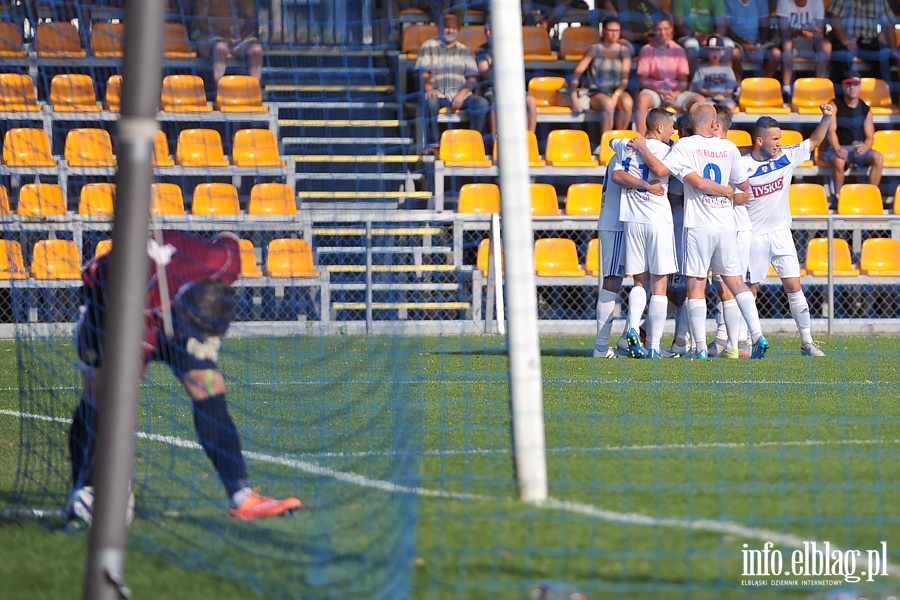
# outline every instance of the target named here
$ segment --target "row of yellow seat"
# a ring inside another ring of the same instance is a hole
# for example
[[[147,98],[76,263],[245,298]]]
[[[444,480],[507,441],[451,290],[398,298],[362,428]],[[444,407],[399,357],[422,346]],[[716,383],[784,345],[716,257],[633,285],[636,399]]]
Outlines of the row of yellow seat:
[[[167,137],[161,129],[157,132],[154,142],[153,165],[159,167],[169,167],[179,165],[185,167],[227,167],[232,166],[253,168],[266,167],[282,167],[285,163],[280,156],[276,134],[270,129],[240,129],[235,133],[232,148],[231,161],[225,156],[220,134],[214,129],[184,129],[179,134],[174,161],[169,154]],[[56,167],[59,161],[52,154],[50,137],[45,130],[37,128],[14,128],[7,131],[3,143],[3,163],[10,167]],[[109,131],[97,128],[77,128],[68,132],[65,143],[64,156],[69,167],[99,168],[117,166]]]
[[[80,280],[81,264],[77,245],[73,240],[58,239],[38,240],[33,247],[30,268],[26,271],[22,248],[19,242],[12,240],[0,240],[0,279],[24,279],[28,277],[41,280]],[[314,266],[311,247],[305,239],[279,238],[268,242],[263,272],[260,268],[252,241],[245,239],[240,239],[241,259],[241,278],[259,278],[265,275],[276,278],[300,278],[319,277],[321,273]],[[108,239],[99,241],[95,249],[95,257],[111,251],[112,242]]]
[[[194,75],[168,75],[163,78],[160,100],[160,111],[173,113],[218,111],[233,113],[266,113],[270,109],[263,105],[261,88],[257,79],[248,75],[226,75],[218,81],[215,103],[211,105],[207,100],[204,81],[201,77]],[[49,106],[56,112],[80,112],[97,113],[104,109],[114,112],[121,112],[122,75],[114,74],[108,78],[103,104],[98,100],[93,79],[90,75],[78,73],[56,74],[51,80]],[[15,112],[39,112],[44,108],[38,99],[35,83],[30,75],[18,73],[0,73],[0,111]]]
[[[82,37],[77,27],[72,22],[40,22],[36,28],[34,42],[34,51],[39,58],[67,58],[78,59],[87,57],[87,52],[82,46]],[[124,24],[120,22],[96,22],[91,25],[89,47],[92,56],[99,58],[123,58],[122,43],[124,35]],[[165,56],[174,59],[196,57],[196,53],[191,50],[187,32],[182,23],[171,22],[165,24],[163,47]],[[0,22],[0,58],[26,58],[28,53],[23,46],[21,25],[13,22]]]
[[[20,188],[15,214],[23,218],[38,219],[69,214],[62,189],[55,183],[28,183]],[[237,189],[232,183],[213,182],[198,184],[193,191],[191,213],[197,215],[241,215],[240,201]],[[252,187],[246,214],[260,216],[293,215],[297,212],[296,201],[290,187],[286,183],[271,182],[257,184]],[[88,183],[80,189],[78,214],[97,217],[109,217],[114,214],[116,187],[114,183]],[[185,209],[182,188],[175,183],[153,183],[151,195],[151,213],[159,215],[185,215]],[[0,184],[0,215],[12,215],[7,189]]]
[[[862,274],[875,277],[900,277],[900,240],[888,238],[871,238],[863,242],[858,269],[853,264],[849,246],[846,240],[835,238],[833,242],[834,269],[833,275],[843,277],[853,277]],[[589,242],[582,269],[575,242],[565,238],[538,239],[534,246],[535,271],[538,276],[549,277],[582,277],[588,275],[598,277],[600,272],[599,257],[599,241],[595,238]],[[813,238],[807,244],[805,267],[801,274],[825,278],[828,274],[828,238]],[[476,267],[487,275],[490,239],[483,239],[479,245],[476,260]],[[778,276],[771,268],[768,276]]]
[[[569,27],[564,30],[561,38],[559,51],[554,53],[551,48],[551,42],[548,31],[541,27],[523,26],[523,60],[533,60],[554,61],[559,59],[570,60],[580,60],[589,46],[600,41],[599,29],[595,27]],[[411,24],[404,29],[401,45],[401,52],[410,60],[415,60],[422,45],[426,40],[437,37],[439,33],[436,24]],[[477,48],[488,42],[484,25],[468,25],[460,29],[459,41],[466,45],[474,54]]]
[[[846,184],[841,188],[838,198],[836,215],[885,215],[885,209],[880,188],[875,184],[861,183],[857,184]],[[460,189],[457,205],[457,213],[499,213],[501,202],[499,186],[494,183],[465,183]],[[789,189],[789,201],[792,215],[826,215],[831,214],[826,190],[823,185],[814,183],[793,183]],[[574,183],[567,188],[564,213],[568,215],[598,216],[602,207],[603,183]],[[560,214],[556,189],[549,183],[531,183],[530,187],[532,216],[555,216]],[[900,188],[898,184],[893,207],[894,214],[900,214],[900,203],[896,201]]]

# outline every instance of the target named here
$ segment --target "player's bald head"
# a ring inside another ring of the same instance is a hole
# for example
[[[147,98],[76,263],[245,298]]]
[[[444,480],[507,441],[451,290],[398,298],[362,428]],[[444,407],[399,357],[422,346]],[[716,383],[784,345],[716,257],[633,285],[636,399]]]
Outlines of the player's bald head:
[[[698,102],[691,106],[689,113],[692,124],[695,130],[701,128],[708,126],[712,126],[717,117],[715,108],[713,104],[708,102]]]

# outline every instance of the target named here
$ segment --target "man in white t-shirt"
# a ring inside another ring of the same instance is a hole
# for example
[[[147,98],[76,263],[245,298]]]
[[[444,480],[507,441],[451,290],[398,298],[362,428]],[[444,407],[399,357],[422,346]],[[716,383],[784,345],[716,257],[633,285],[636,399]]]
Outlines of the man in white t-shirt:
[[[660,359],[660,342],[666,317],[668,301],[666,290],[668,275],[676,271],[675,245],[672,213],[668,198],[668,175],[660,179],[651,178],[649,168],[640,153],[631,146],[619,150],[619,160],[612,171],[611,180],[623,188],[620,203],[620,219],[624,226],[625,271],[634,277],[634,285],[629,295],[627,340],[631,357]],[[674,116],[664,109],[656,108],[649,112],[645,122],[647,150],[661,160],[669,151],[668,142],[674,131]],[[645,306],[648,312],[646,325],[648,352],[642,346],[638,332]]]
[[[776,11],[782,43],[782,70],[783,94],[789,103],[793,78],[793,63],[798,58],[815,59],[815,77],[826,78],[832,49],[831,41],[825,34],[825,8],[823,0],[777,0]]]
[[[758,119],[752,131],[753,147],[751,153],[740,159],[750,180],[750,199],[746,205],[753,227],[748,275],[751,290],[756,296],[761,281],[766,278],[770,262],[781,279],[789,304],[791,312],[800,332],[802,356],[825,356],[811,336],[809,306],[800,284],[800,268],[791,230],[791,215],[789,201],[789,191],[794,168],[809,158],[810,154],[824,139],[835,111],[833,105],[827,103],[820,106],[823,116],[810,138],[795,146],[781,147],[781,127],[774,118],[766,116]]]
[[[738,194],[733,199],[706,194],[685,179],[686,174],[694,172],[723,185],[732,185],[744,193],[748,188],[747,177],[741,167],[739,150],[732,142],[715,136],[717,125],[715,109],[712,104],[704,102],[691,106],[690,116],[696,134],[676,143],[663,162],[673,174],[685,183],[685,200],[684,235],[685,257],[684,273],[687,281],[688,307],[691,325],[691,332],[696,344],[695,358],[708,359],[708,352],[706,342],[706,283],[710,269],[722,276],[723,282],[733,294],[743,317],[747,322],[753,345],[751,358],[764,358],[769,345],[762,333],[754,297],[744,282],[736,241],[736,225],[733,207],[746,201],[746,194]]]

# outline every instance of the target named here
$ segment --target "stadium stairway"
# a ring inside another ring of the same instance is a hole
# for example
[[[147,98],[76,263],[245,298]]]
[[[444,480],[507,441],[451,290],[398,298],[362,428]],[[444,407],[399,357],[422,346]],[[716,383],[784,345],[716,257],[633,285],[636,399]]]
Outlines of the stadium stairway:
[[[420,191],[422,175],[416,164],[421,158],[411,152],[413,141],[398,118],[398,108],[387,57],[383,51],[316,48],[305,49],[272,48],[267,54],[263,86],[266,100],[279,105],[279,130],[284,154],[295,159],[298,208],[331,210],[371,208],[415,208],[427,204],[430,192]]]

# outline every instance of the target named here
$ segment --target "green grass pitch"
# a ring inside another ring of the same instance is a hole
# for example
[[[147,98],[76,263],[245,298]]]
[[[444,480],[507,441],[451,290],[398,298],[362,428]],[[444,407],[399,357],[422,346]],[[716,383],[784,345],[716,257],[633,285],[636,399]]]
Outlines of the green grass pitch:
[[[750,588],[742,585],[742,545],[760,549],[767,539],[788,553],[802,540],[829,541],[840,548],[873,549],[886,540],[890,563],[900,562],[900,460],[900,352],[896,337],[826,338],[824,359],[801,358],[795,337],[776,338],[766,361],[592,360],[592,336],[542,338],[543,388],[551,502],[541,507],[518,503],[511,450],[505,348],[499,337],[228,339],[221,364],[230,384],[229,400],[245,440],[249,468],[310,503],[311,509],[271,525],[272,540],[315,532],[314,509],[328,510],[303,495],[305,482],[328,480],[332,498],[377,498],[378,491],[366,488],[379,479],[351,480],[329,475],[347,472],[372,477],[372,445],[384,442],[378,435],[311,436],[302,427],[351,431],[382,430],[378,415],[339,409],[398,392],[417,406],[414,429],[422,444],[420,480],[406,491],[419,497],[414,562],[411,575],[413,598],[524,598],[540,581],[568,581],[591,598],[806,598],[825,589],[818,586]],[[0,574],[10,598],[72,598],[81,588],[86,537],[60,533],[30,522],[0,520]],[[143,440],[137,480],[199,471],[208,476],[194,491],[157,484],[170,498],[138,498],[138,520],[132,528],[152,539],[168,511],[196,511],[195,523],[234,529],[215,502],[201,509],[192,496],[217,497],[217,483],[200,450],[190,450],[163,471],[154,465],[169,455],[164,441]],[[184,569],[176,547],[169,558],[130,552],[127,578],[137,597],[271,598],[215,576]],[[0,509],[8,505],[17,465],[20,407],[14,344],[3,342],[0,353]],[[165,371],[152,367],[142,398],[144,432],[194,441],[189,409]],[[842,585],[874,595],[900,589],[899,570],[874,582]],[[282,454],[256,452],[273,430]],[[222,549],[216,560],[241,560],[235,549]],[[299,422],[296,437],[271,423]],[[347,547],[372,541],[350,536]],[[260,567],[260,578],[282,576]]]

